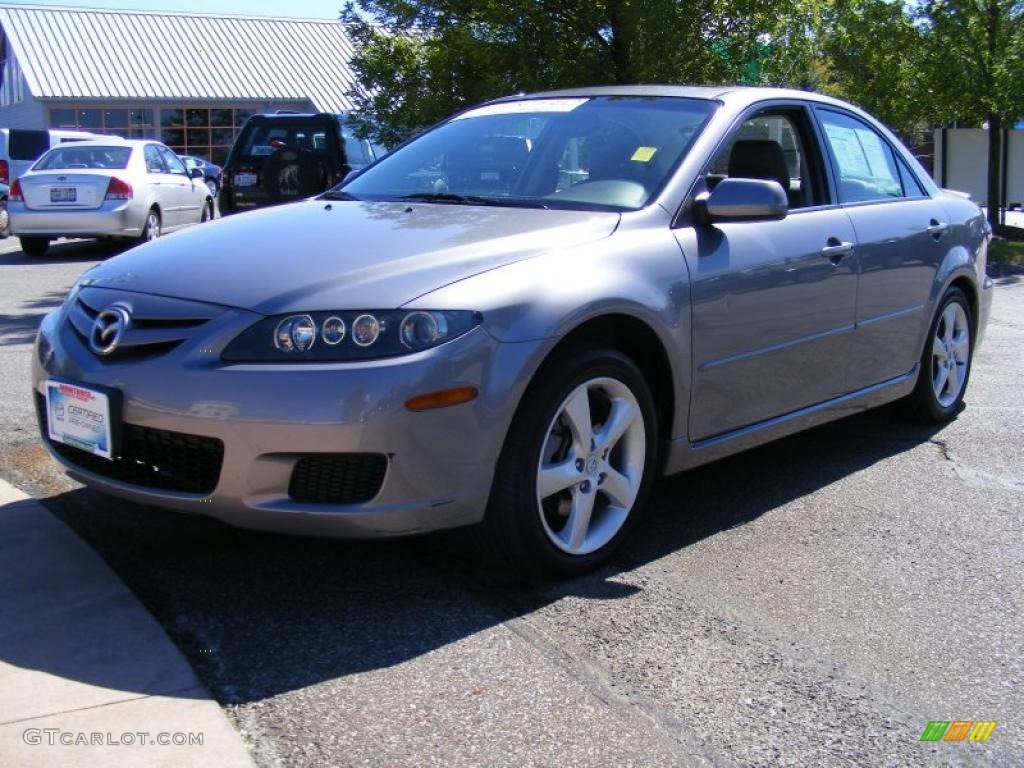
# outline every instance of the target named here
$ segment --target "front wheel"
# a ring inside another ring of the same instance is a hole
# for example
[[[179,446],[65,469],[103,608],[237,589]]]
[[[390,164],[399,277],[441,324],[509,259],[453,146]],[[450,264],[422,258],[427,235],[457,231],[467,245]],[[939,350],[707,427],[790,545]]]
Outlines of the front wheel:
[[[941,423],[952,419],[960,409],[968,382],[972,360],[972,343],[974,338],[971,309],[966,296],[960,288],[952,287],[944,296],[930,327],[920,363],[920,372],[914,392],[909,396],[909,403],[917,416],[926,422]]]
[[[502,564],[531,577],[575,574],[593,568],[607,559],[637,520],[652,482],[656,455],[657,423],[653,398],[643,374],[629,358],[610,348],[587,346],[574,349],[543,368],[521,402],[500,458],[482,530]]]

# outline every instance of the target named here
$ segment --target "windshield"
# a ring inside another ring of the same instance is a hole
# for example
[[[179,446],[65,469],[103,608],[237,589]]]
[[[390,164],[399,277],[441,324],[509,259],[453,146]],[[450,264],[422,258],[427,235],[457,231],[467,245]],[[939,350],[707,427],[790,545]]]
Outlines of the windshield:
[[[518,204],[545,207],[632,210],[644,206],[660,190],[703,127],[715,106],[711,101],[670,97],[612,97],[519,100],[488,105],[467,111],[400,148],[356,178],[338,188],[351,197],[370,200],[420,199],[437,203]]]
[[[81,169],[123,169],[127,167],[131,151],[131,147],[93,146],[67,146],[54,149],[40,159],[32,170]]]

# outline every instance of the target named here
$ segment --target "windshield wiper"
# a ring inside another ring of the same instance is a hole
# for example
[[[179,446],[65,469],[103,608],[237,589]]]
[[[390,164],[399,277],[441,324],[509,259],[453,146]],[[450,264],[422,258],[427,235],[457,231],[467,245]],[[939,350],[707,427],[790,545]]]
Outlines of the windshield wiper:
[[[339,190],[328,190],[320,195],[318,199],[333,200],[343,200],[358,201],[361,199],[349,193]]]
[[[445,192],[418,192],[398,196],[394,199],[404,201],[409,200],[416,201],[446,203],[461,204],[486,204],[486,199],[474,196],[469,196]]]
[[[537,201],[507,198],[497,198],[474,195],[467,195],[445,192],[419,192],[397,196],[395,200],[431,202],[453,204],[537,208],[548,209],[547,204]]]

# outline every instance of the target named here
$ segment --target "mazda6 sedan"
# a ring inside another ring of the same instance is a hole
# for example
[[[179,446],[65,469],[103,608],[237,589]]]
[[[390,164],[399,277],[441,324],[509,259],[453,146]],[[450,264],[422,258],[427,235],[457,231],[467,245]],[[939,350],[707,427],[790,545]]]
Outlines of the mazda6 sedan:
[[[892,133],[861,110],[831,98],[787,90],[642,86],[592,88],[501,99],[456,114],[318,198],[215,222],[135,249],[88,271],[39,329],[33,383],[43,439],[70,475],[100,490],[146,504],[211,515],[238,526],[330,536],[393,536],[471,525],[496,560],[533,576],[571,574],[607,559],[638,520],[653,480],[839,417],[902,398],[923,419],[943,422],[958,413],[990,306],[992,284],[984,275],[990,231],[978,207],[963,196],[940,190]]]
[[[147,242],[169,232],[211,219],[214,211],[213,199],[199,169],[189,170],[174,152],[158,142],[109,138],[63,144],[48,151],[10,187],[8,206],[11,231],[19,237],[24,254],[29,257],[44,257],[52,240],[59,237],[105,237]]]

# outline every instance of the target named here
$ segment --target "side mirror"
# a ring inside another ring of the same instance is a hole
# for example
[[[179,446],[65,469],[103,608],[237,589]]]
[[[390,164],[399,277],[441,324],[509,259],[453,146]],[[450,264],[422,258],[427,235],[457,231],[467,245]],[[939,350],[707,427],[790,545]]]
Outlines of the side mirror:
[[[204,177],[204,173],[202,169],[195,167],[189,169],[189,177],[193,179],[201,179]]]
[[[777,181],[743,178],[726,178],[720,182],[710,194],[701,201],[708,222],[717,222],[771,220],[780,220],[785,218],[788,212],[788,198],[781,185]]]

